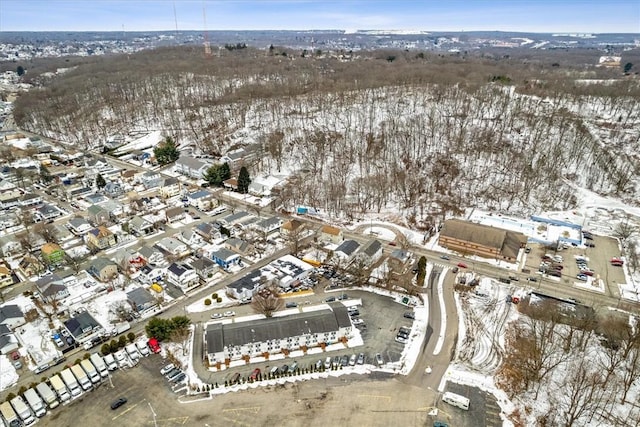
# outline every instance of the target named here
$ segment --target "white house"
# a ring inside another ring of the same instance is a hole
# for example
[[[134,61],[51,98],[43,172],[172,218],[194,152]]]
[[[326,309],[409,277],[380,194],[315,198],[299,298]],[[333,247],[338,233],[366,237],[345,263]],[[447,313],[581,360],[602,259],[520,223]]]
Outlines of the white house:
[[[238,317],[234,323],[214,323],[207,326],[205,337],[205,346],[208,360],[210,365],[214,366],[227,360],[233,361],[241,359],[246,356],[253,357],[261,356],[266,353],[273,354],[281,353],[284,348],[289,351],[333,344],[351,337],[352,325],[346,307],[340,303],[333,303],[328,305],[326,309],[292,314],[293,315],[243,321]]]
[[[194,269],[187,265],[178,263],[172,263],[167,269],[166,278],[169,282],[179,287],[184,291],[192,287],[199,285],[200,281],[199,277]]]
[[[214,198],[213,194],[206,190],[200,190],[195,192],[187,194],[188,203],[192,206],[201,211],[206,212],[214,208],[218,205],[218,201]]]
[[[280,218],[276,216],[272,216],[272,217],[264,219],[254,224],[254,228],[265,235],[268,235],[275,231],[279,231],[281,226],[284,224],[284,221]]]
[[[361,261],[364,265],[369,266],[373,264],[381,258],[383,251],[381,243],[377,240],[373,239],[366,244],[359,250],[355,256],[355,259]]]
[[[164,256],[158,249],[148,246],[142,246],[137,252],[145,259],[148,264],[155,265],[160,265],[158,266],[166,265],[166,260]]]
[[[252,298],[255,293],[266,283],[262,276],[261,270],[257,269],[251,271],[242,277],[227,285],[225,289],[227,295],[238,300]]]
[[[24,316],[19,306],[11,304],[0,307],[0,324],[4,324],[12,330],[26,323]]]
[[[334,252],[334,255],[342,259],[346,264],[350,263],[354,259],[356,252],[360,246],[360,244],[353,240],[345,240],[338,246]]]
[[[211,165],[211,164],[189,156],[180,156],[180,158],[176,161],[174,165],[174,169],[176,172],[194,179],[202,179],[203,175]]]
[[[186,245],[178,240],[170,237],[166,237],[157,242],[156,246],[169,253],[173,255],[179,256],[187,253],[188,249]]]

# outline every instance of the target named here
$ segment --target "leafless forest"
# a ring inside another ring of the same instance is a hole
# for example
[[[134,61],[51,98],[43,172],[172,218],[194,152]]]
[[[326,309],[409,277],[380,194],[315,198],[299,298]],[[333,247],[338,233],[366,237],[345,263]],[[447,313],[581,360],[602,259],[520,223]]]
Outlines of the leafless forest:
[[[546,52],[547,57],[484,55],[435,55],[426,53],[385,51],[349,53],[296,52],[279,49],[260,51],[249,48],[230,51],[223,49],[208,59],[194,48],[165,48],[121,57],[99,58],[56,77],[30,76],[40,87],[21,96],[16,103],[15,118],[20,127],[71,143],[82,149],[100,147],[108,136],[137,129],[158,129],[201,154],[221,154],[236,146],[258,142],[263,150],[257,161],[250,166],[252,174],[297,170],[280,197],[281,205],[305,204],[329,211],[337,217],[360,218],[364,213],[396,210],[415,226],[429,226],[438,216],[472,206],[522,213],[540,209],[568,209],[577,204],[573,184],[634,203],[638,195],[640,136],[640,81],[616,71],[583,64],[579,53],[574,64],[566,58],[572,54]],[[587,60],[596,63],[597,53],[590,53]]]

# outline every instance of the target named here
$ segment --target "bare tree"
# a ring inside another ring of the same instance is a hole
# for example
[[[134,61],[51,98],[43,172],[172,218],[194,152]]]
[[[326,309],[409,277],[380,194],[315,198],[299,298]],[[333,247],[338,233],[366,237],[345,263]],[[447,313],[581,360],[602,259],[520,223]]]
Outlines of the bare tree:
[[[261,290],[252,297],[251,306],[253,310],[257,313],[265,315],[267,318],[272,317],[274,312],[281,310],[284,306],[284,302],[282,298],[280,298],[275,288],[269,287]]]
[[[82,264],[86,261],[87,257],[85,256],[77,256],[75,257],[65,253],[65,260],[67,265],[73,270],[75,274],[78,274],[82,269]]]
[[[623,241],[627,240],[631,237],[637,233],[637,228],[632,224],[630,224],[628,218],[617,223],[613,228],[613,235]]]
[[[190,329],[188,325],[180,325],[175,327],[171,333],[170,339],[175,342],[179,344],[183,351],[183,355],[187,355],[188,341],[190,334]]]
[[[301,225],[296,226],[292,219],[292,227],[285,236],[285,240],[289,246],[291,252],[294,256],[298,256],[301,248],[301,244],[303,237],[303,226]]]

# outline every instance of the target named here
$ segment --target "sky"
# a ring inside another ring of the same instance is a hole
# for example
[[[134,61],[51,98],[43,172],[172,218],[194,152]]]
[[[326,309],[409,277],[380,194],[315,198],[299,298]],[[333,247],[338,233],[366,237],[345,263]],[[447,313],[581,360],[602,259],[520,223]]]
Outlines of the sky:
[[[640,0],[387,0],[120,0],[0,0],[0,31],[158,31],[175,30],[177,25],[178,30],[204,30],[221,30],[288,30],[343,29],[449,31],[497,30],[503,31],[604,33],[613,32],[640,33]]]

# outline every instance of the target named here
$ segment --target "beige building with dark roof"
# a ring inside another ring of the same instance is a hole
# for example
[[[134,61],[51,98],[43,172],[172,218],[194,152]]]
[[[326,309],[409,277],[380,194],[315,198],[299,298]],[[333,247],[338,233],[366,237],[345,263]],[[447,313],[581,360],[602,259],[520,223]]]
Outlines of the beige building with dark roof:
[[[439,241],[439,245],[444,247],[464,254],[468,254],[514,262],[517,258],[520,249],[526,245],[527,241],[527,236],[521,233],[499,228],[474,223],[457,219],[446,220],[440,232]]]

